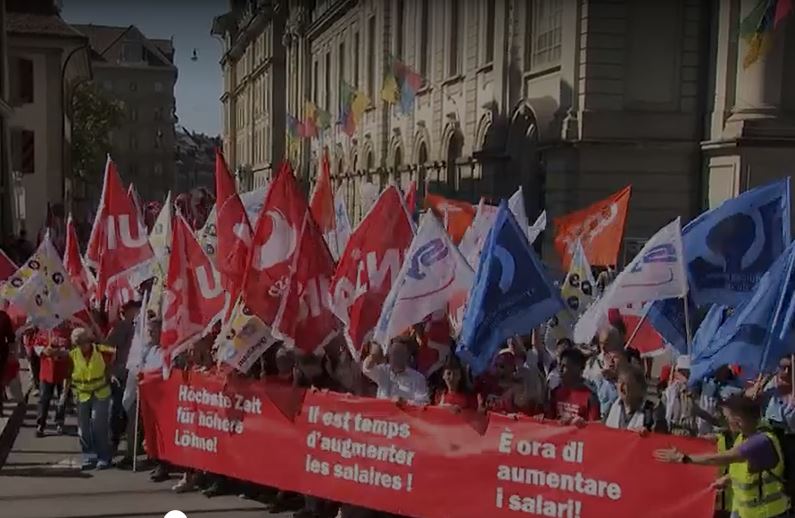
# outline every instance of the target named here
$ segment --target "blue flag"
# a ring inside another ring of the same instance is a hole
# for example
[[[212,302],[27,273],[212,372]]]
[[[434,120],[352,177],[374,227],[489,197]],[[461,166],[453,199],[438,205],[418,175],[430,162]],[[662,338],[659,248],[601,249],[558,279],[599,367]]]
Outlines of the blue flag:
[[[487,370],[492,359],[507,339],[517,334],[528,334],[539,325],[553,316],[565,306],[546,273],[543,265],[528,242],[525,231],[519,226],[504,199],[500,206],[494,223],[485,241],[473,286],[470,292],[457,350],[459,357],[472,368],[473,374],[477,375]]]
[[[719,329],[729,316],[733,313],[733,309],[727,306],[714,304],[716,305],[711,306],[708,312],[700,324],[693,338],[692,351],[693,358],[700,356],[709,346]]]
[[[691,292],[695,303],[700,307],[710,303],[737,306],[744,301],[762,276],[790,243],[790,179],[786,178],[746,192],[699,216],[683,228],[683,245]]]
[[[687,343],[687,331],[685,320],[684,301],[680,298],[676,298],[658,301],[652,304],[649,308],[646,318],[667,343],[672,347],[680,354],[686,354],[688,350]],[[689,305],[688,309],[690,318],[691,329],[693,329],[694,317],[697,313],[697,309],[689,294],[686,299]]]
[[[744,376],[754,376],[759,373],[774,370],[780,358],[795,351],[790,339],[793,319],[789,317],[795,310],[795,243],[790,245],[758,282],[750,297],[729,316],[708,344],[692,358],[691,380],[702,379],[723,365],[737,364],[741,366]]]

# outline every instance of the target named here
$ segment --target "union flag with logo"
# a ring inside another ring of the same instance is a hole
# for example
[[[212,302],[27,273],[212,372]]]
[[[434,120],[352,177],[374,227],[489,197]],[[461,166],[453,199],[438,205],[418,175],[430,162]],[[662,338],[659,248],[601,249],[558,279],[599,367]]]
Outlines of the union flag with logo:
[[[623,237],[624,229],[631,192],[631,185],[627,187],[609,197],[578,211],[554,219],[555,233],[554,246],[563,263],[563,268],[568,269],[578,240],[581,242],[590,266],[616,266]]]

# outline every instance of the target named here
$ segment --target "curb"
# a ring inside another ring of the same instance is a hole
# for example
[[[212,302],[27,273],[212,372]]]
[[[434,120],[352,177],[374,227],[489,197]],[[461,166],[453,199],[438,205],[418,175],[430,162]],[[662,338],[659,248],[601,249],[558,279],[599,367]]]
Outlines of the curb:
[[[11,451],[27,412],[29,396],[32,390],[29,388],[24,394],[23,398],[14,409],[5,426],[0,433],[0,470],[4,466],[8,456]]]

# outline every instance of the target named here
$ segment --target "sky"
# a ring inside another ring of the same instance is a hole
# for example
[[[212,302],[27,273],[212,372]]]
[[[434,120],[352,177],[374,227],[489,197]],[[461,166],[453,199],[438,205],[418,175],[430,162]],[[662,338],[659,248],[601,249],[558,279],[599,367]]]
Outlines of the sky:
[[[121,26],[136,25],[147,37],[167,39],[173,37],[178,78],[175,95],[179,124],[191,130],[206,133],[213,136],[221,133],[221,105],[219,99],[222,89],[223,79],[219,63],[222,51],[221,41],[210,34],[212,18],[227,11],[227,0],[62,0],[62,17],[69,23],[112,25]],[[195,47],[199,59],[195,62],[190,60]]]

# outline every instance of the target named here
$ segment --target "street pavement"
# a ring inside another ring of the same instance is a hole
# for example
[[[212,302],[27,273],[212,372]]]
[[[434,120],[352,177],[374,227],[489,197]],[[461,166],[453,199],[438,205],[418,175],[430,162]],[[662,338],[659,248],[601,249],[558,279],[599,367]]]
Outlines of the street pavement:
[[[93,517],[120,518],[163,517],[169,510],[180,510],[189,517],[212,518],[288,517],[293,514],[269,514],[261,504],[231,496],[217,497],[209,499],[196,492],[177,496],[170,488],[178,479],[157,484],[149,481],[148,471],[135,473],[116,469],[83,472],[79,470],[80,457],[75,415],[67,415],[66,436],[55,435],[53,425],[48,431],[48,435],[42,438],[35,437],[35,397],[31,396],[25,417],[5,465],[0,467],[0,518],[84,518]],[[7,406],[5,416],[10,412]]]

